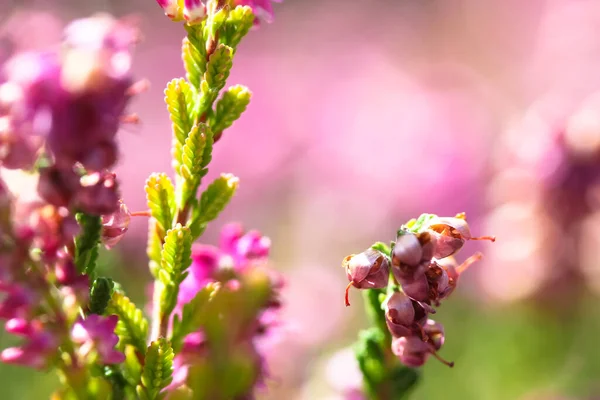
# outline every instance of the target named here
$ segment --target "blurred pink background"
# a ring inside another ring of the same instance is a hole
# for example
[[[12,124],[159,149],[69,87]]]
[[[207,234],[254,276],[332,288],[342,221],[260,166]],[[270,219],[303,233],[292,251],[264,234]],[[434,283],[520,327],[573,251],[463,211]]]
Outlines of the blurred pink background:
[[[250,33],[238,51],[229,84],[244,83],[254,92],[250,108],[217,145],[209,178],[226,171],[241,177],[240,190],[227,211],[210,227],[202,241],[214,242],[221,224],[234,219],[273,238],[274,265],[287,274],[286,325],[270,359],[275,378],[267,398],[325,399],[335,395],[326,358],[352,342],[364,321],[360,307],[342,308],[342,296],[347,279],[339,266],[343,256],[361,251],[377,240],[390,241],[401,223],[424,212],[452,215],[465,210],[475,233],[498,235],[497,244],[469,245],[462,257],[480,248],[487,258],[472,269],[457,296],[467,297],[468,307],[499,307],[533,297],[541,289],[558,257],[552,250],[577,228],[582,238],[562,249],[561,257],[579,254],[575,267],[591,291],[600,291],[597,246],[600,241],[595,225],[600,214],[595,177],[586,189],[587,214],[568,230],[547,198],[555,170],[567,159],[556,152],[564,151],[594,167],[600,146],[600,44],[600,2],[591,0],[392,0],[346,1],[289,0],[275,7],[276,21]],[[170,125],[161,94],[167,80],[184,75],[179,56],[183,29],[163,16],[153,0],[110,1],[0,0],[0,37],[13,39],[18,50],[51,45],[59,40],[62,25],[73,18],[99,11],[138,18],[143,36],[133,59],[136,76],[150,80],[150,89],[138,97],[129,109],[141,117],[141,124],[119,133],[122,156],[117,170],[126,204],[134,211],[145,209],[144,181],[153,171],[170,171]],[[146,219],[135,217],[129,234],[118,247],[131,270],[144,271]],[[455,398],[501,398],[481,391],[458,393]],[[524,385],[519,394],[545,388]],[[556,134],[561,137],[562,150],[554,149]],[[356,290],[351,297],[358,306],[360,297]],[[461,341],[448,330],[448,341]],[[341,370],[338,381],[348,375]],[[563,282],[560,272],[554,282]]]

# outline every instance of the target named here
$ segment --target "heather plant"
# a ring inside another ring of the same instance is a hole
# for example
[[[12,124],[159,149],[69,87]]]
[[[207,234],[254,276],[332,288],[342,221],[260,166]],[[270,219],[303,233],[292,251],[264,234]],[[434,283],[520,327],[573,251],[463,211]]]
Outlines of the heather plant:
[[[222,228],[218,247],[198,243],[208,225],[218,217],[234,195],[240,182],[233,174],[225,173],[206,183],[214,148],[252,100],[250,90],[242,85],[227,86],[238,44],[261,20],[272,21],[272,0],[157,0],[165,15],[185,29],[180,53],[186,74],[167,83],[164,93],[167,113],[172,123],[171,172],[151,173],[144,187],[148,209],[131,212],[120,196],[118,176],[112,171],[120,156],[117,134],[122,125],[138,121],[128,108],[131,98],[144,90],[145,84],[131,76],[132,51],[140,35],[131,21],[104,14],[74,21],[66,27],[60,49],[14,54],[2,63],[0,74],[0,267],[0,314],[7,332],[22,339],[19,345],[1,350],[0,359],[5,363],[58,372],[61,384],[52,397],[56,399],[169,399],[252,400],[269,375],[262,349],[277,326],[283,280],[268,267],[270,240],[259,232],[231,223]],[[351,287],[363,290],[365,305],[373,326],[361,333],[355,351],[364,387],[355,382],[345,394],[348,399],[398,399],[405,396],[418,379],[417,369],[431,356],[452,367],[439,353],[445,341],[444,326],[429,318],[456,287],[460,276],[481,255],[475,254],[460,265],[452,256],[468,241],[493,237],[472,237],[464,213],[448,219],[426,213],[402,226],[390,246],[382,242],[342,260],[349,281],[344,302],[349,307]],[[117,282],[98,266],[99,247],[114,248],[127,232],[131,218],[148,218],[147,256],[152,282],[149,316],[128,297],[126,284]],[[13,180],[35,180],[35,194],[29,197],[12,185]]]
[[[342,263],[349,281],[345,295],[345,305],[350,306],[349,293],[351,288],[364,289],[363,294],[365,306],[373,326],[361,332],[355,347],[355,356],[363,378],[363,390],[352,389],[345,395],[349,399],[404,399],[419,378],[416,368],[422,366],[431,355],[447,366],[453,367],[454,363],[446,360],[438,354],[445,341],[445,333],[443,325],[430,318],[441,304],[455,289],[461,274],[483,255],[476,253],[460,264],[452,257],[469,240],[496,240],[492,236],[472,237],[464,212],[451,218],[425,214],[402,225],[397,232],[396,240],[389,245],[379,241],[363,252],[347,256]]]
[[[219,247],[196,244],[209,223],[221,213],[237,190],[238,180],[233,174],[222,174],[211,182],[205,182],[214,147],[249,104],[251,93],[244,85],[226,86],[238,44],[258,22],[257,15],[269,20],[272,14],[271,1],[157,1],[168,17],[184,26],[182,57],[187,76],[167,82],[164,99],[172,125],[172,174],[154,172],[145,183],[148,210],[131,212],[120,198],[118,177],[112,170],[120,155],[116,135],[122,125],[138,120],[127,108],[131,98],[144,89],[144,82],[136,82],[131,74],[132,50],[140,35],[131,21],[102,14],[74,21],[65,28],[63,45],[57,50],[14,54],[2,64],[0,79],[0,156],[3,178],[0,183],[0,290],[3,294],[0,310],[6,331],[21,338],[20,345],[2,350],[0,357],[3,362],[58,372],[62,386],[52,396],[58,399],[250,399],[265,380],[266,367],[259,349],[277,320],[281,280],[267,267],[270,241],[256,231],[246,231],[236,224],[224,226]],[[104,275],[97,263],[100,245],[113,249],[127,231],[131,218],[149,218],[148,247],[149,269],[154,279],[150,318],[127,295],[127,287]],[[10,185],[16,179],[35,179],[35,195],[30,198]]]

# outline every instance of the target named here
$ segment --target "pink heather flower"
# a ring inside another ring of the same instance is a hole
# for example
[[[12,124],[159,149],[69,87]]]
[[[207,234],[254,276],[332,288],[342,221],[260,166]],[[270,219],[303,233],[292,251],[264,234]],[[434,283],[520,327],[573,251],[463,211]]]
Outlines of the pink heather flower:
[[[0,117],[4,117],[2,124],[0,146],[3,150],[1,156],[8,167],[21,166],[35,158],[36,147],[31,142],[33,137],[44,138],[60,168],[69,168],[76,162],[81,162],[87,169],[98,170],[110,167],[115,163],[117,155],[115,138],[125,108],[131,96],[128,90],[132,83],[130,71],[131,63],[130,45],[137,39],[133,27],[104,15],[75,21],[65,29],[65,46],[60,58],[57,53],[32,53],[16,56],[7,62],[4,72],[6,80],[0,88]],[[17,160],[14,155],[17,150],[24,152]]]
[[[118,342],[118,336],[113,332],[119,319],[115,314],[107,317],[93,314],[88,316],[85,320],[79,320],[74,325],[71,334],[73,341],[80,344],[79,353],[84,358],[88,356],[92,351],[96,351],[98,356],[103,363],[110,364],[115,364],[123,362],[125,358],[124,354],[114,349],[114,347]]]
[[[184,0],[184,5],[183,16],[185,20],[186,20],[188,24],[193,24],[201,22],[205,18],[206,14],[206,7],[202,1],[198,0]]]
[[[31,308],[36,302],[35,295],[32,291],[14,284],[10,285],[6,290],[7,294],[0,304],[0,318],[5,319],[12,319],[12,318],[25,316],[29,314]]]
[[[37,331],[28,336],[27,340],[23,346],[7,348],[0,353],[0,360],[5,363],[27,366],[38,369],[42,369],[46,367],[50,358],[56,350],[57,342],[56,338],[50,333],[41,331]]]
[[[175,21],[179,21],[183,18],[182,9],[182,0],[157,0],[158,5],[164,10],[166,16]]]
[[[128,229],[131,217],[131,214],[123,201],[119,199],[119,209],[112,214],[104,215],[102,217],[102,223],[103,223],[101,239],[107,249],[109,249],[117,244],[125,234]]]
[[[255,230],[244,233],[240,224],[228,224],[222,228],[219,248],[212,246],[200,244],[194,246],[192,250],[192,263],[188,277],[181,283],[178,299],[178,305],[181,306],[190,301],[208,282],[215,281],[220,268],[231,268],[240,272],[252,265],[259,265],[267,261],[270,248],[270,240]]]
[[[263,19],[269,23],[273,22],[273,16],[272,2],[276,2],[280,3],[282,0],[234,0],[234,5],[247,6],[251,7],[257,19],[255,20],[255,24],[258,24],[258,17]]]

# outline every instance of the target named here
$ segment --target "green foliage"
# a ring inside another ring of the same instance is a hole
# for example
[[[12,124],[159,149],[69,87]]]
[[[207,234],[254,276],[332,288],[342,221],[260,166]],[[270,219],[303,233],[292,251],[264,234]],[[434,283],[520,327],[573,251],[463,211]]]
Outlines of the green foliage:
[[[186,77],[194,88],[199,88],[201,78],[204,74],[206,70],[207,56],[205,44],[206,40],[203,33],[203,24],[190,26],[186,24],[185,27],[188,33],[187,37],[183,40],[182,51],[182,58],[186,72]]]
[[[201,116],[210,110],[220,91],[225,85],[231,69],[232,68],[233,50],[231,47],[222,44],[218,44],[214,51],[210,56],[208,61],[207,68],[199,87],[200,97],[196,114]]]
[[[162,241],[164,237],[164,232],[161,236],[157,222],[153,217],[149,219],[148,233],[147,254],[149,258],[149,267],[150,271],[156,279],[160,265],[161,254],[162,248]]]
[[[138,395],[141,400],[151,400],[164,398],[164,395],[160,393],[162,389],[169,385],[172,381],[173,365],[174,352],[169,342],[165,338],[161,338],[151,343],[146,352],[145,361],[141,377],[141,384],[137,386],[136,390]]]
[[[165,239],[165,243],[161,255],[161,267],[158,274],[158,278],[162,284],[162,289],[160,295],[160,300],[161,318],[166,315],[170,315],[176,304],[178,293],[180,283],[184,280],[187,275],[186,271],[192,262],[191,257],[192,237],[189,228],[177,224],[174,228],[168,231]]]
[[[375,242],[371,247],[372,249],[377,250],[389,257],[391,256],[391,247],[386,244],[382,242]]]
[[[385,336],[381,330],[377,328],[370,328],[372,329],[360,331],[358,342],[355,345],[355,355],[360,369],[363,375],[363,382],[367,393],[370,397],[375,398],[380,386],[384,379],[386,374],[385,365],[385,354],[382,345],[385,341]]]
[[[438,217],[433,214],[422,214],[416,219],[412,219],[406,223],[403,227],[414,233],[418,233],[426,223],[432,219]],[[397,233],[398,235],[402,234],[402,227]]]
[[[206,190],[202,193],[198,207],[194,209],[190,225],[191,232],[194,239],[198,237],[204,230],[207,223],[215,219],[230,201],[234,194],[238,186],[238,178],[230,174],[223,174],[210,184]]]
[[[114,287],[114,283],[112,279],[104,277],[100,277],[95,279],[92,284],[90,289],[89,312],[93,314],[97,314],[102,315],[104,312],[112,296],[113,289]]]
[[[220,31],[220,38],[221,42],[235,49],[241,40],[249,31],[253,26],[255,17],[250,6],[238,6],[229,12],[228,16],[223,26]]]
[[[174,168],[177,171],[181,162],[182,148],[188,135],[194,124],[195,118],[195,106],[194,101],[195,95],[195,91],[183,78],[171,80],[167,85],[165,91],[165,101],[172,122],[173,138],[172,152]]]
[[[148,333],[148,322],[143,315],[142,311],[138,309],[130,299],[120,292],[114,292],[106,310],[107,315],[115,314],[120,318],[115,330],[120,339],[119,345],[122,347],[128,344],[133,345],[139,352],[143,354],[146,348],[146,340]]]
[[[199,300],[203,304],[202,309],[198,314],[194,314],[193,305],[188,308],[188,316],[184,315],[182,326],[186,324],[189,318],[198,318],[195,322],[199,322],[206,339],[207,347],[207,357],[199,360],[190,368],[187,383],[194,393],[194,398],[201,399],[236,399],[252,390],[252,386],[257,377],[256,355],[246,347],[239,345],[239,336],[247,332],[247,328],[257,317],[260,312],[272,297],[272,282],[264,271],[256,270],[239,277],[241,282],[240,287],[234,291],[225,286],[214,292],[207,301]]]
[[[208,42],[216,40],[217,31],[219,31],[225,22],[227,18],[229,11],[229,7],[224,7],[217,9],[218,5],[216,0],[208,4],[208,8],[214,7],[214,9],[208,11],[208,17],[204,25],[204,35],[207,39]]]
[[[126,393],[125,389],[128,383],[118,367],[114,365],[105,365],[103,368],[103,375],[106,380],[110,382],[112,389],[112,395],[111,400],[126,400]]]
[[[206,321],[208,303],[218,288],[216,285],[207,285],[195,295],[193,299],[183,307],[181,320],[178,315],[174,315],[173,323],[172,346],[175,352],[178,352],[181,348],[185,336],[195,331],[198,331]]]
[[[209,172],[207,166],[212,158],[212,151],[213,137],[211,129],[204,123],[194,125],[186,140],[182,150],[182,161],[181,166],[178,172],[183,179],[182,185],[178,190],[180,191],[178,205],[181,210],[195,197],[202,178]]]
[[[393,394],[392,400],[399,400],[407,398],[407,397],[418,382],[419,378],[419,372],[417,369],[411,368],[401,365],[396,365],[388,370],[386,377],[386,381],[389,382],[390,387]]]
[[[147,204],[150,209],[152,217],[157,221],[156,229],[161,239],[167,230],[172,226],[173,217],[175,212],[175,194],[173,184],[166,174],[162,173],[154,173],[147,179],[145,188]]]
[[[101,217],[90,215],[83,213],[77,213],[76,219],[80,226],[81,230],[81,234],[75,238],[75,250],[74,261],[77,268],[80,273],[84,273],[93,276],[98,256],[98,246],[101,237],[102,225]]]
[[[131,387],[135,387],[141,379],[142,367],[140,360],[137,356],[145,353],[138,350],[132,345],[126,345],[124,349],[125,359],[123,366],[123,375],[126,380]]]
[[[218,101],[216,105],[216,111],[210,120],[210,124],[214,132],[219,133],[230,127],[241,115],[246,109],[251,99],[251,93],[246,86],[236,85],[224,92],[222,96]]]

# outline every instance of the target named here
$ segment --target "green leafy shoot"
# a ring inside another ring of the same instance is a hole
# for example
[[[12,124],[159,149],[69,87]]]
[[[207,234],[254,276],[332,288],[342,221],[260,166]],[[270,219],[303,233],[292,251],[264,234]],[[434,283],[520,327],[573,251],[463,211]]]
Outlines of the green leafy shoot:
[[[94,280],[92,284],[90,289],[89,312],[95,314],[102,315],[106,309],[111,298],[113,293],[114,286],[114,282],[109,278],[103,277],[99,277]]]
[[[173,147],[172,151],[173,159],[173,167],[177,170],[181,162],[182,148],[194,124],[196,118],[195,113],[195,91],[183,78],[178,79],[174,79],[167,84],[165,91],[165,101],[172,122],[173,138]]]
[[[93,276],[98,256],[98,246],[100,242],[102,227],[101,217],[81,213],[77,213],[76,219],[81,228],[81,234],[75,238],[75,250],[74,261],[77,268],[80,273],[84,273]]]
[[[206,45],[205,47],[206,39],[203,32],[204,28],[204,24],[198,25],[187,25],[186,23],[185,27],[188,33],[187,37],[183,40],[182,51],[182,58],[186,72],[186,78],[194,88],[198,89],[200,85],[200,81],[206,70],[207,58]]]
[[[181,320],[178,315],[174,315],[173,323],[172,346],[175,352],[180,351],[185,336],[193,332],[198,331],[205,322],[207,315],[206,309],[211,299],[219,288],[219,284],[209,284],[199,291],[191,301],[183,306]]]
[[[232,68],[233,50],[231,47],[222,44],[218,44],[209,58],[206,71],[200,84],[199,92],[200,94],[196,115],[202,116],[210,110],[214,102],[225,85],[231,69]]]
[[[241,40],[249,31],[253,26],[255,17],[250,6],[238,6],[229,12],[227,19],[220,31],[220,38],[221,42],[235,49],[237,47]]]
[[[185,208],[189,203],[191,199],[195,197],[202,178],[208,173],[208,168],[206,168],[212,158],[212,147],[213,141],[211,129],[205,123],[201,123],[194,126],[186,140],[182,150],[182,162],[179,170],[179,174],[182,178],[182,183],[178,189],[178,206],[180,210]]]
[[[140,309],[136,308],[135,304],[130,299],[120,292],[114,292],[106,310],[106,315],[118,315],[119,321],[114,332],[120,337],[119,347],[130,344],[136,348],[143,355],[146,349],[146,341],[148,333],[148,322]]]
[[[230,174],[223,174],[218,178],[212,182],[202,194],[198,205],[193,211],[192,218],[189,225],[191,230],[192,236],[194,240],[202,234],[208,223],[216,218],[230,201],[237,189],[239,181],[238,178]]]
[[[160,237],[164,237],[164,233],[172,226],[173,217],[175,212],[175,196],[174,187],[171,181],[165,173],[154,173],[147,179],[145,189],[148,207],[150,208],[151,214],[157,223],[156,227]]]
[[[221,98],[217,101],[215,113],[211,116],[210,124],[216,134],[219,134],[232,125],[241,115],[246,109],[251,99],[251,92],[245,86],[239,85],[235,85],[224,92]]]
[[[186,271],[191,264],[191,255],[192,239],[190,230],[178,223],[174,228],[168,231],[165,239],[165,243],[161,255],[161,266],[158,275],[159,279],[162,284],[162,291],[160,294],[160,315],[161,319],[170,315],[176,304],[180,283],[184,280],[187,275]]]
[[[141,400],[152,400],[165,398],[161,392],[161,390],[168,386],[172,382],[173,364],[174,353],[169,342],[163,338],[159,338],[148,346],[145,356],[145,363],[142,371],[141,382],[136,389],[137,394]]]

